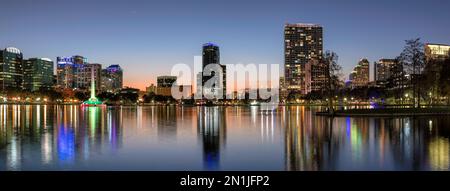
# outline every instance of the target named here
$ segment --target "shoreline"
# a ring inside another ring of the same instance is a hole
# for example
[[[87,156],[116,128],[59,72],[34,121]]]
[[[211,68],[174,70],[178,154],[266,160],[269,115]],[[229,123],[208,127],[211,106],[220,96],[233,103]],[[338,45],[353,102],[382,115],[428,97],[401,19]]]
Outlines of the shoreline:
[[[395,108],[373,109],[359,109],[339,110],[335,111],[334,116],[325,111],[316,112],[315,114],[318,116],[339,117],[403,117],[426,116],[450,116],[450,107],[443,108]]]

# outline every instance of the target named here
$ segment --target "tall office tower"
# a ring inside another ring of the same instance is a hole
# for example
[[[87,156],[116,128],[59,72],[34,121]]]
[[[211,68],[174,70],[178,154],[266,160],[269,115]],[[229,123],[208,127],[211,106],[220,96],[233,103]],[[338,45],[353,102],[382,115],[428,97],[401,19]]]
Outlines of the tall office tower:
[[[426,44],[425,45],[424,51],[425,53],[425,57],[427,62],[434,60],[442,60],[446,59],[450,57],[450,45],[440,44],[434,44],[428,43]]]
[[[19,49],[13,47],[9,47],[3,50],[0,50],[0,85],[3,91],[10,89],[23,89],[23,55]]]
[[[391,78],[391,71],[392,71],[394,66],[396,65],[397,61],[396,59],[380,59],[379,61],[374,63],[374,81],[375,81],[377,85],[384,86],[387,84],[388,80],[392,79]]]
[[[79,73],[82,69],[83,65],[87,63],[87,59],[81,56],[77,55],[70,57],[57,57],[57,78],[56,76],[57,82],[57,87],[62,88],[78,88],[78,78],[80,77]]]
[[[364,87],[368,85],[369,81],[369,62],[368,60],[364,58],[359,61],[357,65],[351,73],[349,77],[351,81],[352,85],[353,88]]]
[[[285,78],[289,91],[294,91],[299,92],[302,94],[307,94],[310,89],[307,84],[314,80],[309,70],[307,72],[307,63],[313,60],[321,61],[323,53],[323,34],[321,25],[297,23],[295,24],[286,24],[284,27],[284,34],[285,70]],[[308,81],[307,77],[311,79]]]
[[[47,58],[31,58],[23,61],[24,80],[23,85],[25,90],[30,91],[49,90],[53,88],[53,75],[54,77],[53,70],[53,61]]]
[[[96,88],[101,86],[101,64],[94,64],[96,63],[91,64],[87,62],[87,59],[82,56],[77,55],[70,57],[57,57],[57,88],[67,88],[81,90],[90,90],[92,70],[94,70],[94,76],[95,84]]]
[[[104,69],[102,71],[102,77],[101,75],[102,84],[101,89],[104,91],[112,92],[116,92],[122,88],[123,84],[123,72],[122,68],[118,65],[111,65]]]
[[[85,90],[90,90],[91,88],[92,82],[91,84],[92,78],[92,71],[94,74],[94,84],[96,89],[102,88],[101,87],[101,74],[102,68],[101,64],[95,63],[88,63],[90,64],[85,64],[81,67],[77,68],[78,69],[77,76],[78,74],[77,81],[77,85],[76,83],[77,88]]]
[[[223,98],[225,98],[226,92],[226,66],[220,64],[220,54],[219,47],[216,45],[211,43],[207,43],[203,45],[202,56],[202,63],[203,73],[202,75],[203,95],[218,95],[220,91],[223,91]],[[218,78],[220,79],[217,81],[215,81],[213,87],[206,87],[205,89],[205,83],[209,80],[214,76],[216,75],[214,71],[212,71],[212,68],[208,68],[204,68],[211,64],[218,64],[220,67],[222,71],[222,76]],[[210,73],[211,71],[211,76],[206,76],[205,72]]]

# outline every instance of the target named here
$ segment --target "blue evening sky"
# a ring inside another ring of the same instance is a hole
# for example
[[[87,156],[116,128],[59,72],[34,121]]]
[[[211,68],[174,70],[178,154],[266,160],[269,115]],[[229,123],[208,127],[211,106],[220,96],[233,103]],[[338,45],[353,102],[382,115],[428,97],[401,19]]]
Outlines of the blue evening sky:
[[[100,63],[106,66],[112,64],[120,64],[125,70],[125,84],[143,89],[155,80],[157,75],[170,74],[171,67],[177,63],[193,64],[193,57],[201,54],[201,45],[206,42],[216,42],[221,48],[221,62],[225,64],[243,63],[270,64],[283,64],[283,25],[287,22],[317,23],[324,27],[324,42],[325,50],[332,50],[338,53],[340,62],[346,76],[361,57],[367,57],[371,63],[381,58],[393,58],[400,53],[406,39],[421,37],[424,42],[450,44],[450,1],[444,0],[370,0],[275,0],[271,1],[261,0],[257,1],[245,0],[178,0],[90,0],[1,0],[0,5],[0,48],[11,46],[21,49],[25,57],[47,57],[55,60],[56,56],[68,56],[78,54],[87,57],[90,62]]]

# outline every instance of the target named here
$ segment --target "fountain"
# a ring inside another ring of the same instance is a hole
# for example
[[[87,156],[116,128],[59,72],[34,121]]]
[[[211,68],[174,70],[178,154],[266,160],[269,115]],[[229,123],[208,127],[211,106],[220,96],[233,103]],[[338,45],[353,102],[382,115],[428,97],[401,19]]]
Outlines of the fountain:
[[[96,99],[95,92],[95,87],[94,72],[94,68],[91,68],[91,87],[90,98],[82,103],[82,106],[89,106],[87,107],[94,106],[92,107],[98,106],[102,106],[104,105],[102,101],[100,101],[97,97]]]

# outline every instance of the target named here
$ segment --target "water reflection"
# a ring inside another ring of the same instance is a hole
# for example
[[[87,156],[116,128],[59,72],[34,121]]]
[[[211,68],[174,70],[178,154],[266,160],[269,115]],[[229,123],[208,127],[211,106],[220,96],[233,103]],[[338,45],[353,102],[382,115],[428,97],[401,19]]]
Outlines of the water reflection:
[[[311,121],[308,112],[301,110],[291,110],[287,123],[286,136],[286,170],[449,170],[449,134],[447,125],[450,121],[445,117],[421,118],[398,118],[394,119],[388,118],[328,118],[316,117]]]
[[[282,107],[273,112],[261,111],[257,106],[247,107],[158,107],[109,107],[105,108],[70,106],[31,105],[0,105],[0,170],[110,170],[114,169],[155,170],[173,169],[178,170],[449,170],[450,160],[449,130],[450,118],[445,117],[395,118],[330,118],[314,116],[314,112],[320,108],[302,107],[298,106]]]
[[[226,115],[225,108],[219,107],[199,107],[197,111],[198,111],[198,122],[197,124],[199,137],[201,137],[201,141],[203,146],[203,157],[204,165],[206,170],[218,170],[220,166],[220,153],[222,148],[225,147],[226,133]]]

